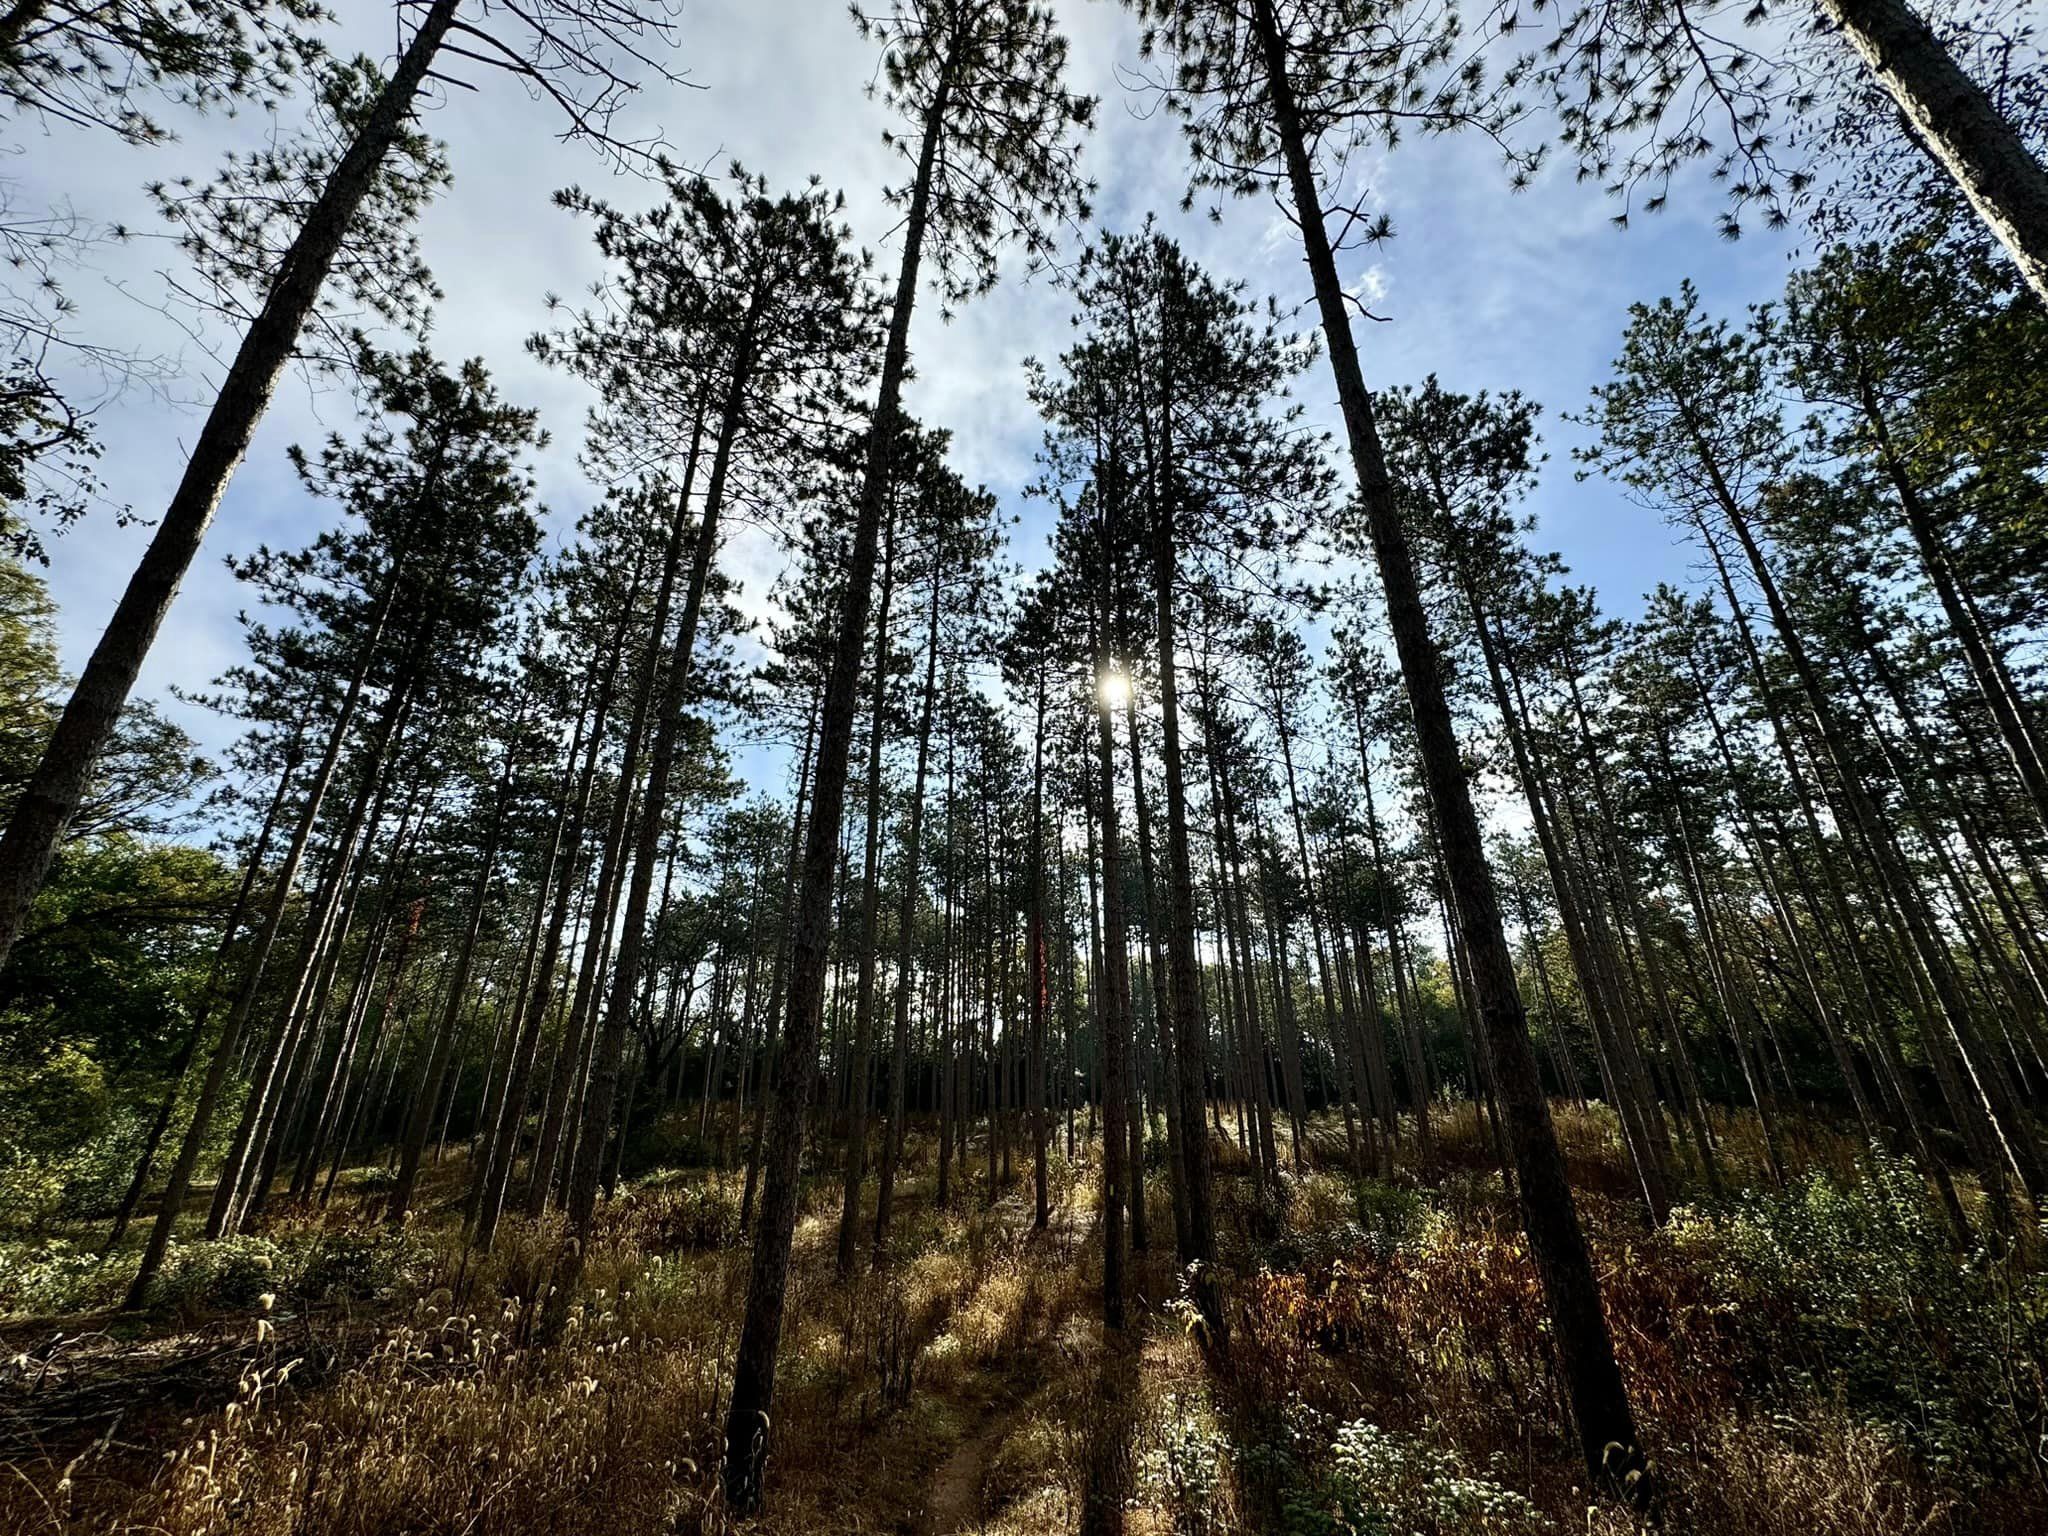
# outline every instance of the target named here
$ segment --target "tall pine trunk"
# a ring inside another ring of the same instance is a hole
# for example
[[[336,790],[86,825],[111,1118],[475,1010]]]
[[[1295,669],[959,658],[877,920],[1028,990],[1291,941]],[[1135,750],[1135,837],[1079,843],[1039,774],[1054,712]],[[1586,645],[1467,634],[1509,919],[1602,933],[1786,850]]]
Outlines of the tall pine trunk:
[[[522,709],[515,720],[492,810],[465,925],[450,978],[444,1011],[429,1043],[427,1059],[409,1114],[401,1147],[397,1178],[385,1213],[391,1225],[401,1225],[409,1212],[438,1094],[438,1088],[456,1043],[462,1016],[469,999],[469,983],[476,952],[497,871],[497,863],[518,765],[517,738],[525,717]]]
[[[894,448],[935,163],[946,127],[947,89],[944,76],[926,116],[904,229],[904,247],[873,417],[869,423],[861,491],[822,710],[814,796],[797,907],[783,1048],[774,1068],[758,1233],[753,1247],[745,1312],[728,1407],[723,1475],[728,1505],[737,1512],[752,1511],[760,1500],[793,1237],[798,1213],[804,1117],[815,1071],[830,950],[835,861],[882,518],[892,489]]]
[[[1405,529],[1385,463],[1298,111],[1287,75],[1288,58],[1271,0],[1253,0],[1254,25],[1264,58],[1268,101],[1281,145],[1337,387],[1348,441],[1414,721],[1418,749],[1454,887],[1478,1008],[1489,1038],[1518,1176],[1531,1255],[1541,1278],[1586,1463],[1595,1476],[1640,1461],[1636,1432],[1529,1036],[1495,892]]]
[[[1151,527],[1152,581],[1157,642],[1156,664],[1161,711],[1160,755],[1164,781],[1166,821],[1165,944],[1173,1041],[1172,1064],[1177,1080],[1170,1110],[1179,1116],[1180,1181],[1184,1192],[1185,1242],[1178,1255],[1182,1266],[1196,1266],[1194,1293],[1214,1345],[1223,1343],[1224,1314],[1213,1268],[1216,1256],[1212,1155],[1204,1108],[1208,1095],[1207,1026],[1201,1003],[1201,978],[1196,952],[1194,890],[1189,840],[1186,776],[1181,730],[1178,679],[1178,630],[1174,596],[1178,567],[1170,440],[1161,450],[1167,466]]]
[[[500,1105],[498,1125],[489,1128],[489,1144],[480,1173],[480,1193],[474,1218],[476,1246],[488,1253],[494,1239],[516,1158],[542,1032],[553,1000],[564,937],[576,887],[580,851],[606,725],[617,686],[623,648],[641,575],[637,566],[625,597],[591,710],[584,759],[571,796],[566,790],[555,833],[557,862],[549,923],[524,1003],[510,1078]],[[572,742],[566,772],[574,772],[578,743]]]
[[[647,781],[638,814],[633,861],[612,969],[611,987],[592,1051],[566,1205],[575,1240],[569,1264],[558,1279],[558,1294],[566,1299],[586,1257],[629,1028],[639,987],[654,875],[667,822],[667,795],[691,680],[696,639],[717,548],[719,518],[753,358],[753,323],[763,296],[757,288],[735,353],[704,503],[696,529],[682,613],[663,667],[668,602],[660,602],[650,637],[648,666],[660,680]],[[665,587],[672,589],[680,537],[688,516],[702,434],[695,434],[677,495],[670,553],[665,560]]]
[[[1957,64],[1925,20],[1904,0],[1817,0],[1818,7],[1840,30],[1912,127],[1921,148],[1953,178],[1966,200],[2010,254],[2036,297],[2048,303],[2048,171],[2031,154],[2016,128],[1998,110],[1984,89]]]
[[[157,1153],[168,1130],[187,1075],[200,1047],[227,961],[255,893],[276,824],[301,761],[299,739],[295,735],[252,849],[244,876],[226,920],[187,1035],[171,1070],[171,1083],[138,1158],[136,1170],[119,1207],[103,1251],[110,1252],[119,1246],[147,1187]]]
[[[32,777],[0,838],[0,965],[4,965],[161,625],[266,410],[357,213],[370,193],[389,152],[402,135],[419,91],[456,16],[459,0],[434,0],[356,137],[337,164],[280,264],[263,305],[243,338],[165,514],[78,681]]]
[[[1027,1096],[1033,1143],[1034,1228],[1044,1232],[1049,1227],[1049,1180],[1046,1048],[1048,997],[1044,819],[1046,664],[1042,656],[1037,665],[1033,746],[1032,830],[1029,846],[1030,910],[1027,932],[1027,1003],[1030,1033]]]
[[[858,932],[854,1011],[854,1036],[848,1071],[850,1085],[841,1218],[836,1257],[839,1275],[851,1274],[855,1261],[860,1223],[861,1190],[866,1175],[869,1105],[872,1095],[872,1040],[875,1006],[879,905],[879,861],[882,812],[882,783],[888,671],[888,633],[894,574],[893,520],[886,531],[875,631],[875,656],[868,740],[864,855]]]

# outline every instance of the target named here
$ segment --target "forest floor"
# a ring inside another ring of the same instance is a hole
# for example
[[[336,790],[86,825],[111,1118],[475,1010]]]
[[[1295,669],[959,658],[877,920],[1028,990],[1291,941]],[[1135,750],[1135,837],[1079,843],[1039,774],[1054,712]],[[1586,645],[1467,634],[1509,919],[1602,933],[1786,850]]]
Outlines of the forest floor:
[[[1180,1296],[1165,1178],[1148,1181],[1149,1250],[1133,1257],[1131,1323],[1120,1341],[1102,1330],[1094,1162],[1054,1149],[1049,1226],[1036,1231],[1028,1156],[992,1183],[979,1135],[939,1207],[931,1137],[914,1134],[886,1261],[836,1275],[837,1178],[814,1178],[797,1235],[763,1513],[734,1523],[718,1502],[719,1427],[747,1273],[735,1174],[674,1168],[631,1180],[607,1206],[563,1337],[544,1346],[534,1336],[562,1238],[555,1222],[508,1222],[488,1258],[463,1250],[459,1151],[433,1169],[421,1219],[397,1232],[375,1221],[379,1175],[359,1170],[327,1209],[279,1209],[256,1237],[178,1247],[147,1312],[113,1312],[132,1253],[97,1257],[90,1228],[0,1246],[0,1536],[379,1536],[400,1532],[660,1536],[673,1531],[1019,1536],[1079,1530],[1085,1509],[1121,1505],[1136,1535],[1624,1532],[1634,1520],[1588,1490],[1568,1436],[1533,1270],[1476,1116],[1464,1105],[1439,1116],[1429,1175],[1411,1173],[1412,1134],[1392,1179],[1355,1178],[1340,1123],[1316,1124],[1301,1167],[1261,1181],[1229,1137],[1215,1143],[1228,1343],[1216,1349]],[[1762,1180],[1749,1126],[1722,1125],[1724,1197],[1694,1196],[1662,1230],[1642,1222],[1609,1120],[1561,1110],[1560,1125],[1669,1530],[1751,1536],[2003,1535],[2048,1530],[2048,1290],[2037,1242],[1959,1257],[1916,1175],[1835,1135],[1805,1137],[1805,1177],[1782,1191]]]

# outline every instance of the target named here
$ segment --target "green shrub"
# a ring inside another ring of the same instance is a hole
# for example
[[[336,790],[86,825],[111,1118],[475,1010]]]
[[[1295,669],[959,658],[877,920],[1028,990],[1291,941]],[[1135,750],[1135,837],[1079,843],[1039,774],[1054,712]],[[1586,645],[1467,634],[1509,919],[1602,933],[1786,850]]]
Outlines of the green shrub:
[[[1291,1536],[1532,1536],[1550,1527],[1531,1500],[1494,1478],[1476,1473],[1448,1446],[1424,1437],[1396,1434],[1361,1419],[1338,1427],[1319,1456],[1296,1456],[1295,1473],[1282,1499],[1282,1529]]]
[[[1910,1164],[1875,1153],[1868,1177],[1846,1184],[1815,1173],[1782,1192],[1749,1195],[1719,1210],[1676,1212],[1669,1239],[1708,1276],[1744,1329],[1763,1379],[1784,1395],[1837,1401],[1851,1416],[1893,1432],[1933,1470],[1967,1485],[1980,1485],[2045,1467],[2039,1426],[2048,1420],[2048,1278],[2017,1251],[2000,1254],[1981,1248],[1959,1257],[1924,1180]]]
[[[43,1242],[0,1243],[0,1315],[51,1316],[97,1310],[119,1303],[134,1265],[130,1254],[106,1255],[58,1240]]]
[[[431,1252],[411,1233],[386,1230],[347,1229],[317,1234],[297,1264],[291,1287],[293,1294],[309,1304],[342,1300],[384,1301],[423,1287],[433,1263]]]
[[[1375,1178],[1357,1180],[1355,1191],[1358,1224],[1376,1255],[1390,1258],[1417,1231],[1426,1208],[1422,1195],[1417,1190]]]
[[[55,1222],[94,1218],[112,1212],[129,1184],[153,1113],[115,1099],[99,1064],[79,1049],[67,1045],[31,1067],[0,1068],[0,1230],[42,1235]]]
[[[250,1309],[260,1304],[261,1297],[287,1289],[294,1273],[289,1252],[276,1242],[253,1236],[232,1236],[209,1242],[171,1244],[161,1269],[151,1284],[144,1305],[151,1311],[193,1315]]]
[[[1204,1403],[1169,1392],[1161,1404],[1162,1416],[1158,1445],[1145,1456],[1140,1468],[1144,1483],[1168,1513],[1175,1536],[1213,1536],[1225,1529],[1220,1502],[1227,1441],[1209,1422]]]
[[[621,1170],[630,1177],[658,1170],[711,1167],[717,1160],[718,1149],[715,1142],[698,1135],[699,1109],[695,1106],[668,1109],[653,1119],[635,1127],[628,1139]]]

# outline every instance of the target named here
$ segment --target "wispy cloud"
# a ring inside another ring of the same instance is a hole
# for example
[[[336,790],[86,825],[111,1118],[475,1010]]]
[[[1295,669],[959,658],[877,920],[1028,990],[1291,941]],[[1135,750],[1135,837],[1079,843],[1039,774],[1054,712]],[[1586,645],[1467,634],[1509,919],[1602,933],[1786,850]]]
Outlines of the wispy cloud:
[[[1769,296],[1783,280],[1783,247],[1766,238],[1729,246],[1714,238],[1711,191],[1625,233],[1613,230],[1598,193],[1556,173],[1513,196],[1488,145],[1432,138],[1362,163],[1355,188],[1392,217],[1397,237],[1347,262],[1352,291],[1386,320],[1361,335],[1374,384],[1413,382],[1434,371],[1457,388],[1518,388],[1545,403],[1554,462],[1535,503],[1544,538],[1621,610],[1655,581],[1685,574],[1669,534],[1607,487],[1574,481],[1565,454],[1576,430],[1559,419],[1605,371],[1631,300],[1656,297],[1690,274],[1724,310]],[[538,365],[522,348],[551,292],[573,300],[599,273],[587,230],[548,202],[556,188],[578,182],[625,206],[651,201],[656,193],[557,139],[548,111],[502,79],[480,79],[481,91],[451,91],[429,126],[448,141],[457,183],[424,220],[422,242],[447,295],[431,343],[446,357],[482,356],[510,399],[539,408],[554,437],[537,469],[558,532],[594,498],[576,463],[587,397],[581,386]],[[875,60],[836,10],[802,0],[692,0],[683,15],[683,60],[697,89],[651,90],[629,109],[689,162],[715,170],[734,157],[780,186],[816,176],[847,193],[849,221],[885,270],[893,265],[895,216],[879,193],[905,169],[881,141],[888,114],[865,93]],[[1104,97],[1100,128],[1086,158],[1101,187],[1095,222],[1130,230],[1151,211],[1203,263],[1295,308],[1308,296],[1294,230],[1266,199],[1225,206],[1220,223],[1179,209],[1186,176],[1175,124],[1126,90],[1136,59],[1136,28],[1121,7],[1065,0],[1078,84]],[[1070,339],[1068,298],[1048,276],[1022,282],[1015,276],[944,325],[934,304],[918,314],[910,408],[955,433],[957,466],[1020,518],[1018,558],[1038,565],[1050,513],[1023,495],[1040,435],[1023,390],[1023,359],[1054,356]],[[305,542],[331,513],[305,496],[284,464],[283,449],[346,422],[346,401],[285,390],[222,507],[217,525],[141,681],[148,695],[203,681],[240,652],[234,614],[245,601],[220,557],[255,545]],[[15,168],[31,201],[68,194],[87,216],[149,227],[144,180],[207,173],[224,147],[255,143],[269,126],[248,115],[186,124],[181,143],[147,152],[40,139],[24,144]],[[181,359],[184,399],[205,399],[213,362],[151,304],[175,255],[159,240],[140,239],[105,253],[102,271],[76,283],[83,331]],[[198,424],[192,405],[139,392],[111,402],[103,413],[109,491],[147,517],[166,501]],[[67,663],[82,663],[148,534],[103,520],[57,542],[51,569]],[[745,533],[725,554],[752,610],[764,601],[782,554],[759,533]],[[375,53],[390,47],[389,14],[355,6],[348,42]],[[1334,428],[1334,403],[1320,373],[1302,385],[1309,411]],[[203,742],[224,743],[225,724],[173,706]]]

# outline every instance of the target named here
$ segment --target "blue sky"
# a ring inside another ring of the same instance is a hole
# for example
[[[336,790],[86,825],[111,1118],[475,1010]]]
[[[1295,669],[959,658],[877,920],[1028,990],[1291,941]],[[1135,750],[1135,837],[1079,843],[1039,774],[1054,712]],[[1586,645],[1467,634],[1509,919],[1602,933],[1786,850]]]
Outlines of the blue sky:
[[[1691,574],[1674,533],[1605,483],[1574,480],[1568,449],[1582,437],[1559,413],[1579,407],[1615,352],[1629,302],[1658,297],[1693,277],[1710,309],[1727,314],[1776,295],[1787,273],[1787,237],[1755,235],[1731,245],[1715,235],[1716,190],[1702,175],[1683,182],[1668,211],[1616,231],[1606,199],[1558,165],[1512,195],[1489,146],[1473,138],[1414,141],[1358,177],[1393,217],[1396,239],[1352,263],[1346,279],[1367,282],[1386,323],[1360,328],[1368,376],[1376,386],[1418,381],[1432,371],[1459,390],[1517,388],[1542,403],[1551,464],[1532,502],[1543,546],[1558,549],[1613,613],[1633,614],[1650,586]],[[654,190],[617,176],[583,147],[557,142],[558,121],[509,79],[476,74],[480,92],[451,91],[429,124],[448,144],[456,182],[423,223],[424,250],[446,294],[430,343],[446,358],[482,356],[511,400],[539,408],[554,437],[538,468],[554,526],[566,530],[593,495],[576,466],[584,400],[580,387],[534,363],[521,344],[543,321],[544,294],[573,297],[598,274],[586,229],[548,203],[554,189],[577,182],[626,207],[652,202]],[[847,193],[850,222],[885,270],[894,267],[894,223],[877,190],[899,170],[879,140],[889,118],[864,92],[875,60],[838,7],[811,0],[688,0],[680,18],[680,60],[691,86],[652,88],[628,108],[634,129],[661,131],[681,161],[716,168],[735,157],[779,186],[816,174]],[[1220,224],[1178,212],[1186,167],[1175,127],[1127,89],[1137,41],[1129,15],[1102,0],[1059,0],[1078,86],[1102,96],[1101,120],[1085,158],[1100,187],[1095,222],[1127,230],[1153,210],[1204,264],[1292,307],[1308,296],[1297,248],[1269,201],[1229,205]],[[1015,554],[1028,568],[1041,562],[1046,512],[1022,496],[1040,431],[1024,395],[1022,359],[1056,352],[1068,336],[1066,298],[1050,282],[1012,278],[946,325],[932,303],[917,314],[910,405],[925,420],[955,430],[957,466],[1021,516]],[[232,739],[227,723],[167,698],[171,687],[201,687],[241,652],[235,615],[244,599],[222,561],[257,544],[303,544],[330,513],[301,492],[284,459],[285,447],[349,425],[348,400],[285,384],[142,676],[141,693],[159,700],[210,750]],[[166,242],[146,236],[109,250],[70,282],[76,335],[176,358],[179,377],[167,392],[132,390],[102,407],[103,475],[113,499],[148,517],[166,501],[220,369],[206,347],[160,310],[165,274],[178,264]],[[250,112],[234,119],[178,120],[179,142],[147,151],[15,126],[8,138],[25,202],[68,200],[86,218],[153,228],[141,187],[148,178],[208,174],[225,146],[252,143],[274,126]],[[83,662],[147,536],[101,515],[54,543],[49,571],[67,666]],[[339,0],[344,44],[384,57],[392,47],[391,10],[379,0]],[[762,537],[741,533],[724,554],[752,600],[764,593],[782,557]],[[1336,423],[1325,369],[1305,378],[1300,397],[1315,416]]]

